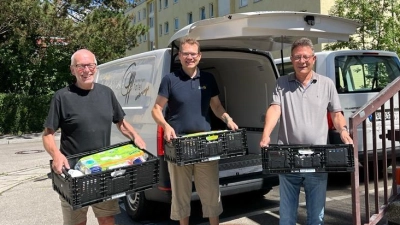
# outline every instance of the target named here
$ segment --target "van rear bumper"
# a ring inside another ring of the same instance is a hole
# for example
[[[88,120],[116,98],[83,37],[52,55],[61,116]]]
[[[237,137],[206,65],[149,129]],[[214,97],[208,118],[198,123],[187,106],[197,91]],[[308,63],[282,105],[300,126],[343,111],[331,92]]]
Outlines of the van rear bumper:
[[[223,178],[220,178],[220,186],[221,196],[225,196],[255,191],[263,190],[267,191],[272,189],[272,187],[279,185],[279,180],[278,175],[274,174],[270,174],[266,175],[261,172],[257,173]],[[170,203],[172,191],[168,190],[161,190],[158,188],[153,188],[145,191],[145,195],[147,200],[153,201]],[[193,185],[192,200],[199,200],[199,197],[194,188],[194,183]]]

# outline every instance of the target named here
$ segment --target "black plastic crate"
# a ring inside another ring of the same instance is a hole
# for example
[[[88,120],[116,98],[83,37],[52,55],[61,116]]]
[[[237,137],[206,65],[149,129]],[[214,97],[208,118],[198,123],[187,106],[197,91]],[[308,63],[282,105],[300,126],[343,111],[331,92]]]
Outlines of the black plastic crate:
[[[246,131],[245,129],[240,129],[235,131],[229,130],[212,131],[210,132],[181,136],[174,139],[169,143],[165,143],[165,159],[180,166],[185,165],[202,162],[216,160],[223,158],[246,155],[248,151]]]
[[[235,131],[229,131],[225,132],[226,148],[226,152],[224,153],[228,156],[244,155],[248,153],[247,139],[246,130],[244,129],[240,129],[240,130],[233,132]]]
[[[345,144],[338,144],[336,145],[272,145],[262,148],[262,157],[263,173],[286,173],[309,172],[354,172],[354,163],[353,146]]]
[[[90,174],[79,177],[71,177],[70,175],[65,173],[61,175],[55,174],[51,168],[52,181],[53,189],[65,199],[70,204],[73,209],[76,209],[96,203],[104,201],[118,198],[137,192],[152,188],[158,183],[159,177],[159,158],[146,151],[142,150],[148,154],[148,160],[142,163],[108,170],[97,173]],[[101,149],[67,157],[71,167],[72,168],[80,158],[92,154],[134,143],[129,141],[106,147]],[[51,166],[52,161],[50,161]]]

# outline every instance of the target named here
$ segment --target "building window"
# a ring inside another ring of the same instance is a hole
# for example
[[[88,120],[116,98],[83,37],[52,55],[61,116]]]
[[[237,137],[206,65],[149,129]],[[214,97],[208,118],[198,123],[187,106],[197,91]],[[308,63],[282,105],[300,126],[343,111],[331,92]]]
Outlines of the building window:
[[[179,19],[178,18],[174,18],[174,29],[177,30],[179,29]]]
[[[143,11],[143,19],[147,18],[146,17],[146,8],[144,8]]]
[[[178,2],[178,0],[173,0],[174,4]]]
[[[164,4],[164,8],[168,8],[168,0],[164,0],[165,6]]]
[[[141,13],[142,12],[138,11],[138,21],[141,21]]]
[[[136,15],[134,15],[133,18],[133,24],[136,24]]]
[[[154,8],[154,4],[152,1],[149,5],[149,13],[153,13]]]
[[[209,6],[209,18],[213,18],[214,16],[214,10],[213,3],[210,3]]]
[[[143,36],[143,42],[146,42],[147,40],[147,35],[145,33]]]
[[[168,34],[169,32],[169,23],[167,22],[165,22],[164,27],[164,34]]]
[[[142,41],[142,37],[143,36],[139,35],[139,43],[143,42]]]
[[[192,12],[191,12],[187,14],[187,23],[189,24],[193,23],[193,17]]]
[[[206,19],[205,7],[201,7],[203,8],[200,8],[200,20]]]
[[[162,36],[163,33],[162,24],[159,24],[159,36]]]
[[[240,1],[240,5],[238,6],[243,7],[248,5],[248,1],[246,0],[238,0]]]
[[[162,0],[157,1],[160,3],[158,3],[159,7],[159,11],[163,10],[162,9]]]
[[[154,27],[154,19],[155,18],[151,17],[149,19],[149,27],[152,28]]]

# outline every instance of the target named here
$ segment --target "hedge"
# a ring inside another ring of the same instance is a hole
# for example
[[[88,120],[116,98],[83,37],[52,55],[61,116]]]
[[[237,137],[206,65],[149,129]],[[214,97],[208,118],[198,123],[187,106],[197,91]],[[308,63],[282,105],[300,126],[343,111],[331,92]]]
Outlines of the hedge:
[[[52,97],[51,95],[41,96],[31,96],[12,94],[0,94],[0,134],[19,134],[28,133],[39,132],[43,130],[43,125],[47,115],[49,107],[50,102]]]

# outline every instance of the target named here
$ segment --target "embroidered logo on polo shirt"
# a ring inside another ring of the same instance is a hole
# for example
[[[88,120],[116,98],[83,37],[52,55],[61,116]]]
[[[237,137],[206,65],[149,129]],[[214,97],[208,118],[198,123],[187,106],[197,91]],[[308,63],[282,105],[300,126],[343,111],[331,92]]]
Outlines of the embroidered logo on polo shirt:
[[[199,86],[198,89],[200,89],[205,90],[206,88],[206,86]]]

